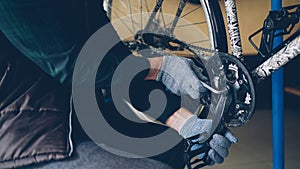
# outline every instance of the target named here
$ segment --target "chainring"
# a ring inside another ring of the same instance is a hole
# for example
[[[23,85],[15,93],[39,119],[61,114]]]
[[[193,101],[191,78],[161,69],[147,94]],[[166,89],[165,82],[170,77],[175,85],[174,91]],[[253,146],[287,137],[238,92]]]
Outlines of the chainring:
[[[196,60],[197,66],[201,67],[201,69],[204,69],[204,73],[211,71],[206,69],[222,69],[222,71],[218,71],[218,73],[225,73],[225,81],[228,91],[228,97],[232,97],[229,99],[231,100],[224,112],[219,114],[223,116],[222,121],[229,127],[238,127],[246,124],[250,120],[254,113],[256,100],[255,95],[255,89],[252,77],[245,65],[238,59],[234,56],[227,54],[215,51],[211,51],[207,49],[202,50],[201,48],[197,47],[197,52],[195,47],[191,48],[197,56]],[[217,59],[212,59],[211,63],[199,64],[201,61],[199,60],[206,60],[200,57],[206,57],[207,61],[207,54],[209,53],[215,57],[219,57],[222,63],[218,66],[218,61],[214,61]],[[212,90],[205,96],[206,100],[211,100],[210,98],[214,91]],[[215,85],[210,81],[205,83],[211,87],[216,89],[216,85]],[[217,74],[210,76],[206,73],[207,77],[211,77],[216,76],[223,77]],[[206,102],[203,104],[209,105],[211,102]],[[222,81],[222,79],[219,80]]]
[[[254,84],[251,76],[249,72],[242,62],[234,56],[225,54],[219,56],[222,60],[227,80],[227,84],[230,88],[232,99],[231,105],[229,107],[228,112],[224,112],[224,122],[228,124],[229,127],[238,127],[243,125],[247,123],[252,117],[254,113],[255,107],[255,100],[256,102]]]

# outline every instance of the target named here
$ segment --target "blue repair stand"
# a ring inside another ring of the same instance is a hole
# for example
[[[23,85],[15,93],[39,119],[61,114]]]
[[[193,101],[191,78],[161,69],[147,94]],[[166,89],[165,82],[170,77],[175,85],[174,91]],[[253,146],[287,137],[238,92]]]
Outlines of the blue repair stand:
[[[281,68],[280,69],[273,73],[272,76],[272,102],[273,120],[272,118],[273,124],[273,169],[284,169],[284,70],[285,69]],[[271,0],[271,6],[272,10],[276,10],[281,9],[282,5],[282,0]],[[275,47],[280,43],[282,42],[282,37],[276,37],[274,41],[274,46],[272,47]]]

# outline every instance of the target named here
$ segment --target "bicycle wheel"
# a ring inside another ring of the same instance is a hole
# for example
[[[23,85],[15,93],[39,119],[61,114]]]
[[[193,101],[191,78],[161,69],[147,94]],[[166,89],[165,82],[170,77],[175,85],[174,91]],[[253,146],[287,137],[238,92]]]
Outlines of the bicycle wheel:
[[[130,44],[130,42],[135,41],[137,33],[142,30],[146,29],[149,19],[152,19],[150,22],[153,23],[151,31],[160,29],[164,32],[171,30],[172,22],[176,16],[176,12],[180,4],[180,0],[164,0],[157,12],[155,17],[151,18],[151,14],[160,0],[104,0],[104,7],[106,10],[108,16],[112,22],[115,29],[121,38],[123,42],[133,50],[135,50]],[[218,50],[223,52],[227,52],[227,43],[225,29],[223,19],[218,2],[217,0],[196,0],[200,2],[195,4],[194,0],[193,3],[187,3],[183,9],[182,13],[178,17],[178,21],[171,33],[168,32],[171,36],[185,42],[185,43],[214,50]],[[160,46],[156,41],[156,46],[159,48],[164,48],[167,46]],[[186,53],[177,51],[177,55],[184,55]],[[161,44],[165,44],[169,42],[163,42]],[[122,35],[126,34],[125,39]],[[119,22],[113,23],[119,19]]]

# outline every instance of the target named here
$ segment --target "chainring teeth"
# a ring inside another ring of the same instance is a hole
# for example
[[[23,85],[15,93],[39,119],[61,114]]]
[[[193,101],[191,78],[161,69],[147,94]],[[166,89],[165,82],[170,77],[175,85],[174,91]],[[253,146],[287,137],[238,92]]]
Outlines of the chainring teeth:
[[[220,58],[222,62],[224,71],[226,75],[227,85],[230,89],[230,93],[231,92],[234,98],[226,112],[224,112],[223,119],[227,126],[232,127],[238,127],[246,124],[250,120],[254,113],[255,103],[255,91],[254,86],[251,75],[243,64],[236,57],[229,55],[220,53]],[[203,70],[207,73],[206,67],[203,64],[204,68]],[[237,85],[239,89],[235,89]],[[210,83],[211,81],[213,79],[210,79]]]
[[[229,75],[229,77],[235,76],[235,79],[230,79],[228,80],[228,84],[233,95],[233,100],[230,106],[229,111],[225,114],[224,118],[225,124],[226,122],[229,127],[237,127],[241,126],[245,124],[250,120],[254,113],[255,101],[255,91],[253,83],[252,78],[250,74],[246,68],[238,59],[234,58],[234,56],[228,56],[221,57],[222,61],[223,59],[224,64],[228,64],[225,67],[225,72],[228,73],[235,74],[233,75]]]

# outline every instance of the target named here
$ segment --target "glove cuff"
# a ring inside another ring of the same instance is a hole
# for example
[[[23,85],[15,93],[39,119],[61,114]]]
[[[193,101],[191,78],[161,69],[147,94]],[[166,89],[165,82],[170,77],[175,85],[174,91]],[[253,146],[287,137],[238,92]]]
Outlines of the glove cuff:
[[[165,68],[166,56],[163,56],[163,59],[161,67],[157,75],[156,81],[162,81]]]

